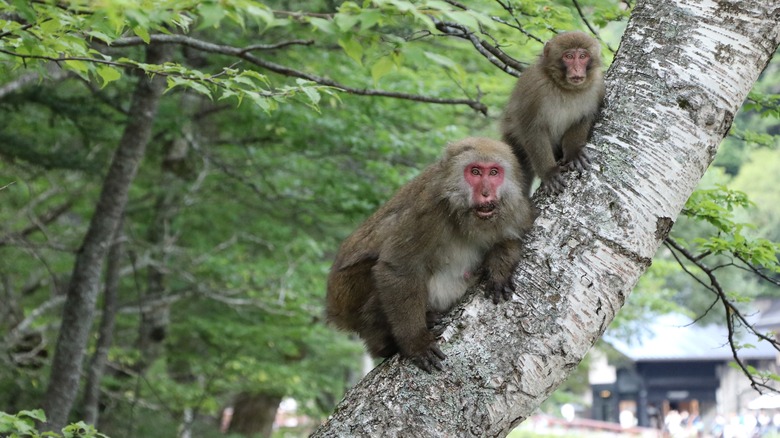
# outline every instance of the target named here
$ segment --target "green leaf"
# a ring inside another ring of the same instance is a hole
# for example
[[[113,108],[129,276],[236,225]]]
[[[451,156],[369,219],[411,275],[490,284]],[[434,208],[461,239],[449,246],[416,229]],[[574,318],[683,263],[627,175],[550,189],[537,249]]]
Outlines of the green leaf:
[[[345,32],[353,30],[353,29],[360,20],[360,16],[356,15],[339,13],[334,16],[334,21],[340,30]]]
[[[445,56],[435,53],[426,51],[424,54],[427,58],[440,65],[444,67],[450,68],[454,68],[458,65],[453,60]]]
[[[32,410],[22,410],[16,415],[21,416],[25,416],[36,420],[41,422],[45,422],[47,418],[43,410],[41,409],[36,409]]]
[[[332,21],[326,19],[315,17],[311,17],[313,18],[309,18],[309,22],[317,29],[328,34],[332,34],[336,32],[336,29]]]
[[[32,3],[27,0],[13,0],[13,4],[17,12],[28,22],[36,22],[36,15],[34,10],[31,6]]]
[[[370,29],[382,21],[384,15],[381,10],[377,9],[369,9],[360,14],[360,27],[361,31],[364,31]]]
[[[64,62],[67,68],[78,73],[83,74],[87,74],[89,71],[89,63],[79,60],[68,60]]]
[[[360,44],[355,38],[351,37],[346,37],[338,40],[339,45],[342,47],[349,57],[356,61],[360,65],[362,65],[363,48]]]
[[[147,44],[149,44],[151,40],[151,38],[149,32],[145,27],[139,26],[134,26],[133,28],[133,32],[139,37]]]
[[[381,58],[372,66],[371,70],[371,74],[374,82],[378,82],[381,78],[387,74],[395,67],[395,63],[391,57],[386,56]]]
[[[117,68],[105,65],[98,65],[97,68],[97,72],[102,80],[101,88],[103,88],[109,83],[117,80],[121,78],[121,73]]]
[[[226,16],[226,10],[222,5],[215,3],[207,3],[202,5],[198,8],[198,12],[202,19],[198,29],[200,30],[208,28],[218,28],[220,21]]]
[[[307,95],[312,104],[316,106],[320,102],[321,97],[316,87],[313,87],[309,85],[302,85],[301,88],[303,92]]]

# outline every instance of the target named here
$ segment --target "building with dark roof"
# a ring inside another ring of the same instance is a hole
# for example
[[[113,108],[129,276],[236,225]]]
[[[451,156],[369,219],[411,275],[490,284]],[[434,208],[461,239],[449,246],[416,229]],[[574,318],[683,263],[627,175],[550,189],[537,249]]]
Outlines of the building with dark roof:
[[[638,342],[630,343],[616,339],[604,338],[610,345],[627,359],[622,365],[616,366],[613,372],[601,373],[601,376],[615,376],[610,383],[608,378],[590,379],[593,399],[591,417],[600,420],[618,422],[621,411],[629,411],[634,414],[639,426],[661,427],[666,414],[672,410],[702,417],[721,415],[738,414],[747,409],[748,402],[758,397],[741,371],[728,365],[734,360],[728,341],[728,331],[726,327],[696,323],[684,315],[664,315],[656,320]],[[741,348],[738,356],[746,363],[759,369],[776,371],[776,350],[767,342],[751,341],[755,348]]]

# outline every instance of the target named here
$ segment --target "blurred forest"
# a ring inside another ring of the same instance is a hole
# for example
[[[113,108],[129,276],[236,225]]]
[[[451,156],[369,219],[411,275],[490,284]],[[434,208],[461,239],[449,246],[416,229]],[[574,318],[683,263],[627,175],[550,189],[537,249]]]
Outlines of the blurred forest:
[[[338,243],[395,190],[436,157],[446,142],[473,135],[497,136],[497,120],[520,67],[532,61],[554,31],[595,29],[603,43],[607,64],[618,45],[631,5],[612,0],[510,1],[422,1],[178,1],[132,2],[119,0],[106,2],[4,2],[0,4],[0,411],[12,413],[45,405],[60,327],[64,320],[84,320],[89,331],[83,369],[74,378],[80,388],[68,421],[86,419],[110,437],[218,436],[226,412],[232,412],[229,434],[266,436],[282,399],[296,399],[299,414],[312,420],[299,434],[328,414],[363,369],[362,345],[324,325],[323,308],[326,276]],[[763,249],[770,282],[742,269],[718,270],[719,279],[735,302],[754,297],[780,295],[774,242],[780,241],[780,57],[765,70],[701,185],[701,203],[684,211],[671,236],[690,247],[751,242]],[[642,324],[662,312],[681,311],[696,316],[706,314],[715,297],[684,272],[668,247],[661,250],[611,329],[618,336],[640,336]],[[121,146],[138,141],[139,76],[152,74],[165,81],[165,93],[144,110],[155,116],[135,170],[130,170],[126,204],[100,210],[123,197],[105,191]],[[95,314],[62,313],[78,259],[94,243],[100,261],[84,268],[94,270],[96,294],[85,303]],[[484,30],[490,44],[521,63],[502,69],[456,28]],[[549,401],[569,400],[584,383],[580,375]],[[93,243],[96,218],[106,211],[113,226]],[[722,308],[708,313],[709,320],[724,319]],[[170,37],[169,44],[160,44],[151,35]],[[148,41],[167,50],[146,49]]]

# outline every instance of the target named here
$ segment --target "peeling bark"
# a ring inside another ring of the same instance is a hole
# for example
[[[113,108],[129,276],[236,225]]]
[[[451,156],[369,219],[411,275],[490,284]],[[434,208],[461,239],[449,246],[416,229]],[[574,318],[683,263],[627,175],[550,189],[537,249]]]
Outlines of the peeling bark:
[[[773,1],[646,0],[637,2],[619,50],[607,76],[607,98],[589,145],[596,167],[579,179],[569,173],[569,188],[557,198],[536,198],[542,212],[525,244],[525,257],[515,273],[517,291],[512,301],[496,306],[477,293],[455,310],[441,346],[447,356],[445,372],[427,374],[395,357],[380,365],[348,393],[327,423],[315,432],[315,437],[392,436],[504,436],[527,417],[566,379],[621,308],[715,154],[744,98],[780,43],[780,4]]]

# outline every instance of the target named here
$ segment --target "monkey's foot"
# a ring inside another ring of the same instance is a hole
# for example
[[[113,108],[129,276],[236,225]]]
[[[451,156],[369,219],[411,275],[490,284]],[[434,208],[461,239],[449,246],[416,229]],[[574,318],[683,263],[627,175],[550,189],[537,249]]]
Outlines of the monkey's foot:
[[[587,152],[583,149],[578,155],[569,161],[563,164],[564,168],[568,171],[576,171],[581,174],[589,169],[590,169],[592,163],[591,158]]]
[[[511,285],[511,279],[507,282],[488,282],[486,289],[486,296],[493,299],[492,300],[494,304],[498,304],[503,301],[509,301],[511,298],[514,291]]]
[[[560,194],[567,186],[562,174],[558,172],[548,176],[542,183],[538,190],[545,194],[550,195]]]
[[[446,359],[446,355],[441,351],[437,344],[433,341],[424,352],[418,355],[410,356],[410,359],[414,365],[429,373],[435,368],[442,372],[444,368],[441,361]]]

